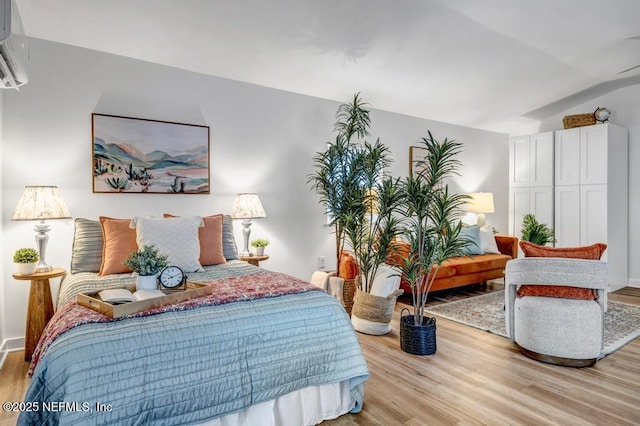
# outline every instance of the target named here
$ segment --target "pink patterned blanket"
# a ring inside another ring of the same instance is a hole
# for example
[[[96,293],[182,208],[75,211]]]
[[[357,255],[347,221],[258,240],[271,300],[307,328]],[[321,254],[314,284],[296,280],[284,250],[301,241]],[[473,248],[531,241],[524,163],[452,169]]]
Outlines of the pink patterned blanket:
[[[39,361],[44,355],[53,342],[64,333],[73,328],[84,324],[120,321],[132,318],[156,315],[164,312],[189,310],[201,307],[219,305],[240,301],[245,301],[320,290],[319,288],[307,282],[285,274],[273,272],[262,273],[221,279],[200,283],[214,287],[213,294],[175,304],[139,312],[119,318],[111,318],[89,308],[79,305],[74,300],[68,303],[58,310],[48,324],[34,352],[28,374],[31,377]]]

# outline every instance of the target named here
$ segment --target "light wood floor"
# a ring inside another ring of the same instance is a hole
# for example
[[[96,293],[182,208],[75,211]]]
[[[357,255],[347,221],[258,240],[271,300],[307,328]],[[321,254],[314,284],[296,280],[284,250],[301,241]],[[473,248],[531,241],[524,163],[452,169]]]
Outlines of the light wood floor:
[[[416,356],[403,353],[399,347],[398,323],[400,310],[404,306],[402,301],[396,307],[392,332],[385,336],[370,336],[358,334],[372,377],[366,382],[364,409],[358,415],[349,414],[323,424],[331,426],[356,425],[495,425],[506,424],[611,425],[640,425],[640,337],[599,362],[594,367],[582,369],[559,367],[530,360],[519,353],[508,339],[440,318],[437,323],[437,353],[431,356]],[[28,385],[25,377],[28,366],[21,351],[11,353],[0,372],[0,401],[21,401]],[[433,294],[430,304],[437,304],[501,288],[494,283],[486,287],[478,286],[460,291]],[[626,288],[610,295],[610,300],[640,305],[640,289]],[[0,426],[14,425],[17,415],[0,412]]]

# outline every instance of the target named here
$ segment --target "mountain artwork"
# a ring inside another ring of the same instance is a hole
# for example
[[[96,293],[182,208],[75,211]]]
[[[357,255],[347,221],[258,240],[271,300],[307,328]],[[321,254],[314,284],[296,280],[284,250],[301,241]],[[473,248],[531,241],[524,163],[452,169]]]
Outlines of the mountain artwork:
[[[107,115],[93,113],[92,117],[93,137],[93,192],[100,193],[135,193],[208,194],[210,177],[209,158],[209,126],[204,126]]]

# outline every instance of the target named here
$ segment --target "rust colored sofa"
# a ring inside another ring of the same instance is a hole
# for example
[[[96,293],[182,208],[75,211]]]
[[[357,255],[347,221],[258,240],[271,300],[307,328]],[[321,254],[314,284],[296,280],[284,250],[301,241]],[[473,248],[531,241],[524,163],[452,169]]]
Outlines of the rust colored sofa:
[[[500,254],[485,254],[450,258],[442,264],[430,291],[435,291],[484,282],[493,279],[503,278],[506,264],[509,260],[517,258],[518,250],[518,237],[494,235]],[[396,242],[395,254],[387,259],[387,263],[394,264],[393,257],[409,253],[409,247],[407,243],[401,242]],[[411,294],[411,288],[403,277],[400,287],[407,293]]]

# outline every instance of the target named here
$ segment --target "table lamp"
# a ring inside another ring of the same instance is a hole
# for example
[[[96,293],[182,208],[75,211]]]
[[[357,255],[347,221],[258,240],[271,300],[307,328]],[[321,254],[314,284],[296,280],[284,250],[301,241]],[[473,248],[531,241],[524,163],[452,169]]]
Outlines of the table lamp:
[[[236,195],[233,206],[232,215],[233,219],[242,219],[244,242],[244,251],[240,254],[243,256],[250,256],[249,245],[250,227],[253,219],[263,218],[267,217],[258,195],[254,193],[241,193]]]
[[[477,226],[482,227],[486,224],[485,215],[487,213],[494,213],[494,208],[493,193],[488,193],[480,192],[478,193],[474,193],[468,194],[471,198],[468,204],[468,211],[477,214]]]
[[[71,216],[66,205],[63,200],[61,195],[56,186],[26,186],[11,219],[16,221],[23,220],[41,220],[35,227],[36,234],[35,238],[39,254],[39,261],[36,272],[44,272],[51,271],[53,268],[47,264],[45,259],[46,247],[49,237],[47,233],[50,229],[44,220],[61,219],[69,219]]]

